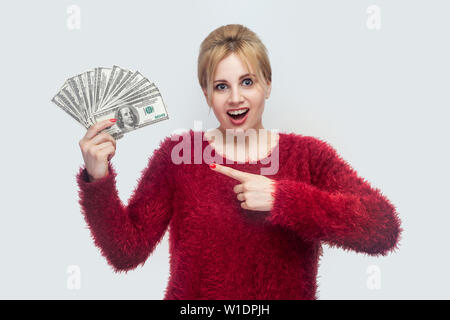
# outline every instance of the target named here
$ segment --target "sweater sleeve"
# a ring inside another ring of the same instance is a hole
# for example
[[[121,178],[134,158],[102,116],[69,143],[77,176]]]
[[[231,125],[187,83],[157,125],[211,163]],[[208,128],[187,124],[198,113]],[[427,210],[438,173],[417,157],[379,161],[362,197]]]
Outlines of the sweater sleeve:
[[[149,159],[147,166],[142,172],[137,184],[126,206],[120,200],[116,186],[116,178],[117,174],[113,165],[109,162],[109,172],[107,176],[89,183],[87,172],[84,164],[80,169],[76,177],[79,188],[79,200],[84,218],[91,232],[95,245],[100,248],[101,253],[116,272],[131,270],[144,263],[164,234],[172,215],[172,199],[174,190],[172,161],[170,157],[169,142],[170,138],[166,138]]]
[[[356,173],[345,160],[341,158],[330,144],[317,138],[311,137],[308,146],[310,161],[309,165],[311,179],[311,183],[289,180],[279,180],[275,181],[274,203],[273,208],[267,218],[273,224],[287,228],[307,240],[317,240],[327,242],[330,246],[366,253],[370,255],[385,255],[390,251],[397,249],[401,233],[400,221],[395,208],[385,196]]]

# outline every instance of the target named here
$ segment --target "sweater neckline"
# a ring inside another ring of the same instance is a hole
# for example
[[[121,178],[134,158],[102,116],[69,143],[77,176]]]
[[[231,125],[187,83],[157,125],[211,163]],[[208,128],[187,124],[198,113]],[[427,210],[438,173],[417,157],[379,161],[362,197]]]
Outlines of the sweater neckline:
[[[202,139],[206,145],[209,145],[216,155],[217,156],[218,155],[222,160],[222,164],[233,165],[239,165],[262,164],[262,162],[267,163],[269,159],[277,148],[280,149],[281,140],[282,140],[283,133],[271,131],[272,133],[277,135],[276,142],[275,144],[264,158],[258,159],[255,161],[256,160],[252,160],[251,164],[249,159],[243,162],[236,161],[228,158],[223,154],[217,151],[214,147],[205,136],[205,132],[203,130],[202,133]]]

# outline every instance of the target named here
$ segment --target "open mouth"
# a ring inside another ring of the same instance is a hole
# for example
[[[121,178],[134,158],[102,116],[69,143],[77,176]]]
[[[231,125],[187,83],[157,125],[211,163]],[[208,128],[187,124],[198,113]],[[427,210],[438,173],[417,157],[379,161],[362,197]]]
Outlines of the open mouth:
[[[243,119],[245,117],[249,110],[248,108],[244,108],[246,109],[242,109],[234,111],[227,111],[227,113],[232,119],[237,120]]]

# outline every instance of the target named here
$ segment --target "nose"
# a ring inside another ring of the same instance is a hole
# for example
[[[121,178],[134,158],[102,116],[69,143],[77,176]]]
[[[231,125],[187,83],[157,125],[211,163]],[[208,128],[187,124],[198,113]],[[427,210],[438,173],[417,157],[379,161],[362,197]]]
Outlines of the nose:
[[[229,102],[230,105],[238,105],[243,101],[243,97],[241,93],[240,88],[238,87],[233,86],[230,91]]]

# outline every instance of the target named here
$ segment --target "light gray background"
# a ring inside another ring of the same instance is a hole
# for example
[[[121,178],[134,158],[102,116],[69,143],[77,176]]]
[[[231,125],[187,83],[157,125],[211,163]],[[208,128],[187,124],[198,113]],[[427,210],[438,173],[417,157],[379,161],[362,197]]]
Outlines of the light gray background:
[[[374,257],[325,247],[319,270],[319,299],[413,299],[450,298],[448,287],[450,283],[448,182],[449,176],[448,126],[449,106],[449,2],[433,0],[275,1],[237,0],[229,1],[102,1],[2,1],[0,13],[1,50],[2,126],[1,151],[0,298],[48,299],[111,298],[162,299],[169,273],[168,233],[143,267],[125,274],[115,274],[94,245],[79,208],[75,175],[83,162],[78,143],[86,130],[49,101],[67,78],[94,67],[116,65],[139,71],[157,84],[167,104],[170,119],[128,134],[118,142],[116,155],[112,160],[118,171],[118,189],[123,202],[127,201],[150,155],[164,137],[181,128],[193,128],[194,120],[201,120],[208,129],[218,125],[213,113],[209,114],[197,80],[196,61],[200,42],[214,29],[227,23],[242,23],[256,32],[268,48],[273,70],[273,86],[271,98],[267,101],[263,121],[266,128],[320,137],[330,142],[355,169],[375,187],[379,187],[397,208],[405,230],[398,252],[385,257]],[[77,4],[81,10],[81,30],[69,30],[66,25],[68,5]],[[369,30],[366,25],[368,5],[378,5],[381,9],[381,30]],[[67,289],[67,267],[75,264],[81,269],[81,289]],[[373,291],[367,287],[367,268],[375,264],[381,272],[381,288]]]

